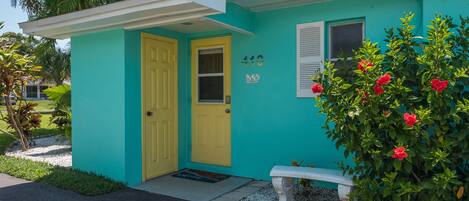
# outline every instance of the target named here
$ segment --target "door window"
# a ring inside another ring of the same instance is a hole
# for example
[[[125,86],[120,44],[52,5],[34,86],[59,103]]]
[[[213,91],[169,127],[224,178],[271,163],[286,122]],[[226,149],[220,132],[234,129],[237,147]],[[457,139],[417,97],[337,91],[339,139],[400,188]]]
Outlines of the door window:
[[[212,48],[208,49],[202,49],[198,50],[198,101],[200,103],[223,103],[224,99],[224,76],[223,67],[224,63],[223,58],[223,48]]]

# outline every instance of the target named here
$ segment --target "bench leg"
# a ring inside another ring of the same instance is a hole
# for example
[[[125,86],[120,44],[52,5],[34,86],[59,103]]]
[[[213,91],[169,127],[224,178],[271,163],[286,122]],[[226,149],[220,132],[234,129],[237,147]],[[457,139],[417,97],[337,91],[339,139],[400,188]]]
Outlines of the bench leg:
[[[293,193],[292,195],[293,182],[291,178],[279,177],[273,177],[272,179],[272,183],[279,197],[279,201],[293,201]]]
[[[339,184],[338,187],[338,193],[340,201],[348,201],[349,199],[348,194],[351,192],[351,188],[353,187]]]

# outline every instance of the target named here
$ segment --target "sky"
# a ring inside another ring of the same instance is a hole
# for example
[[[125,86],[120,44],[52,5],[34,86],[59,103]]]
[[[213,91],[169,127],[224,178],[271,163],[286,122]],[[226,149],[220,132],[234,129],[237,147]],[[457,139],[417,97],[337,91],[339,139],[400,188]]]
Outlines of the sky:
[[[25,12],[20,8],[19,7],[15,8],[11,6],[11,4],[10,0],[0,0],[0,21],[3,21],[5,25],[3,29],[0,30],[0,34],[4,33],[5,32],[22,32],[20,28],[19,27],[18,23],[27,21],[28,20],[27,13]],[[69,40],[67,39],[65,40],[59,40],[57,41],[58,45],[58,47],[63,48],[68,48],[68,44]]]

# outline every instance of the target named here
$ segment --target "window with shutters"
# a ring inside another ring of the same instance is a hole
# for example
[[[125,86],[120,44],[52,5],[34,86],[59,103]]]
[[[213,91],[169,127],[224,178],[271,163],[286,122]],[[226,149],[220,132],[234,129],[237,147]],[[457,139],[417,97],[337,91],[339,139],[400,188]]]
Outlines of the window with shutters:
[[[314,23],[301,24],[297,25],[297,97],[313,97],[314,95],[310,88],[313,83],[312,78],[318,73],[322,71],[324,63],[323,64],[324,54],[324,22],[316,22]]]
[[[354,50],[356,50],[360,48],[364,39],[364,24],[363,20],[355,20],[351,21],[334,22],[329,24],[329,60],[334,63],[335,67],[339,70],[336,73],[336,75],[348,80],[352,79],[354,67],[355,67],[352,60]]]

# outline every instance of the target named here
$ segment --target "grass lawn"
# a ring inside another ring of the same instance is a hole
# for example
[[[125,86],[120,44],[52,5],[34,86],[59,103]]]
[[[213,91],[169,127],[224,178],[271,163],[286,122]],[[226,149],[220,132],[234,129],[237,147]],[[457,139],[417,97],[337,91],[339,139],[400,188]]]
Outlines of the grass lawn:
[[[53,166],[45,163],[35,162],[28,160],[5,156],[2,155],[7,147],[14,141],[14,137],[0,132],[0,173],[2,173],[27,180],[46,184],[67,190],[73,191],[85,195],[92,196],[104,194],[119,190],[125,188],[122,183],[112,181],[103,177],[71,169]],[[41,118],[41,128],[33,130],[33,136],[41,136],[54,134],[58,134],[59,131],[55,125],[49,123],[51,115],[49,114],[43,114]],[[13,132],[4,121],[0,120],[0,128]],[[41,104],[41,108],[49,108],[50,109],[44,101],[39,101]]]
[[[32,130],[32,135],[35,137],[42,136],[53,135],[61,133],[59,129],[54,125],[56,124],[50,124],[50,120],[51,114],[43,114],[41,118],[41,127]],[[2,155],[8,147],[15,139],[10,135],[0,132],[0,155]],[[50,105],[52,103],[49,101],[37,101],[41,107],[37,107],[40,108],[49,110],[54,107]],[[8,128],[8,127],[7,123],[2,120],[0,120],[0,129],[13,133],[16,132],[12,129]],[[0,111],[3,111],[4,107],[5,106],[0,106]],[[6,115],[6,113],[3,114]]]
[[[67,168],[57,167],[44,163],[4,156],[0,156],[0,173],[4,173],[15,177],[50,185],[63,189],[73,191],[84,195],[93,196],[104,194],[119,190],[125,187],[122,183],[112,181],[103,177]]]
[[[40,128],[33,129],[32,131],[32,135],[36,137],[41,136],[60,134],[61,132],[57,127],[55,124],[51,124],[50,122],[51,114],[41,114],[41,124]],[[0,129],[8,131],[13,134],[14,130],[14,129],[9,129],[7,123],[2,120],[0,120]],[[1,137],[2,133],[0,133],[0,145],[1,143]],[[6,116],[6,112],[2,115]]]
[[[15,140],[12,136],[4,134],[0,134],[0,155],[2,155],[5,151],[8,146]]]
[[[54,109],[54,103],[52,101],[48,100],[35,100],[33,101],[29,101],[38,104],[35,108],[35,111],[49,111]],[[6,111],[6,107],[4,105],[0,105],[0,111]]]
[[[46,114],[41,116],[41,127],[32,130],[32,135],[35,137],[53,135],[60,134],[61,132],[54,124],[50,124],[50,119],[51,115],[50,114]],[[10,135],[3,133],[0,132],[0,155],[3,154],[6,149],[15,139]],[[2,120],[0,120],[0,128],[11,133],[12,133],[16,132],[12,129],[9,129],[7,124]]]

